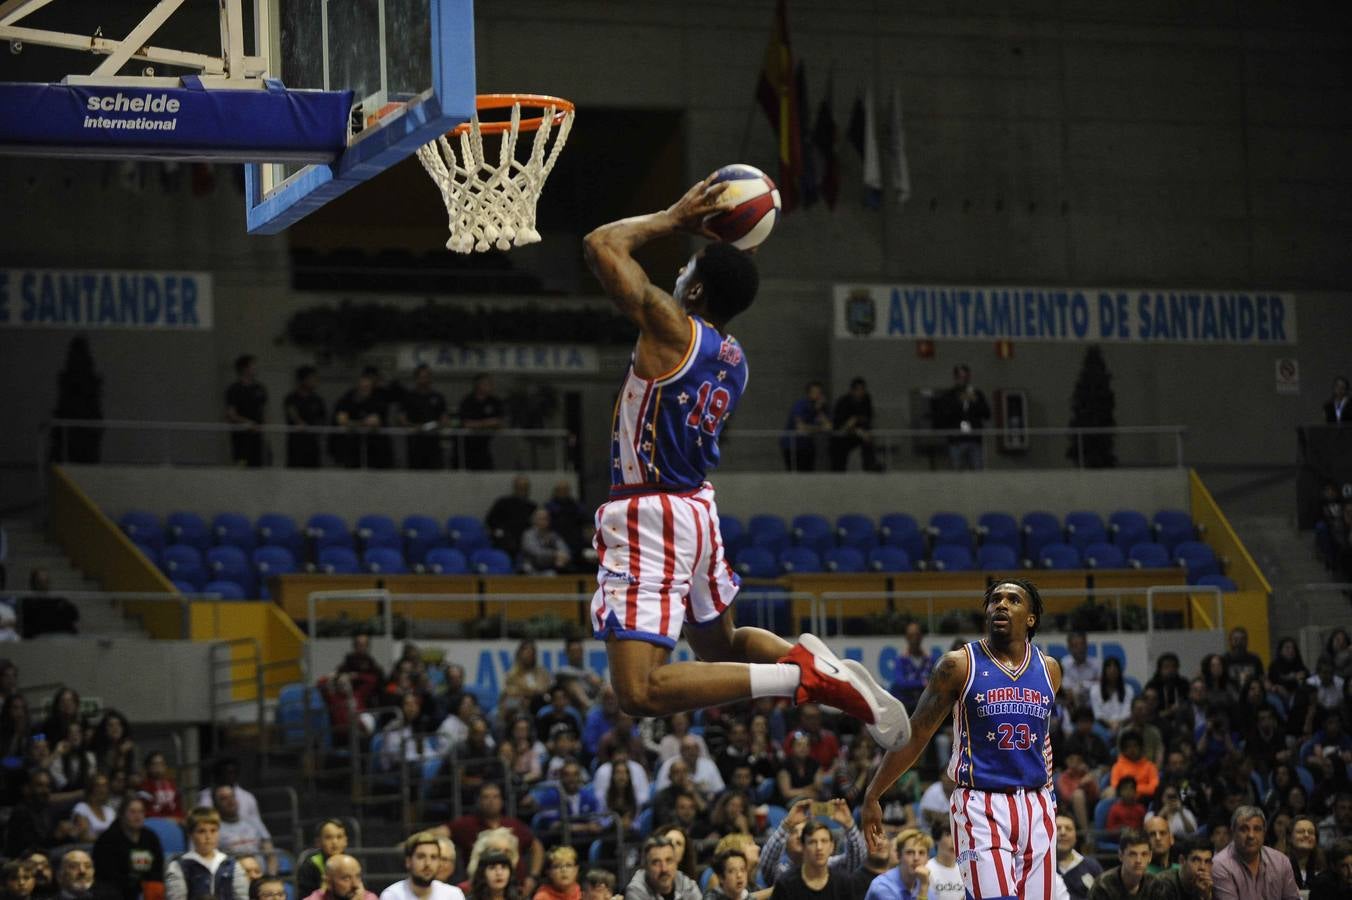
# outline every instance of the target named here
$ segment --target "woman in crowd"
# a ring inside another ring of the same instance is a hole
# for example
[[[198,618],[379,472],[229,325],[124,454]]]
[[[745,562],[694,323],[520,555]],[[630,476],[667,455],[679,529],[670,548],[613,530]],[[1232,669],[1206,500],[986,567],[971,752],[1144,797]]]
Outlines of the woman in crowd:
[[[1174,717],[1188,698],[1189,686],[1187,680],[1180,675],[1180,662],[1178,656],[1171,652],[1165,652],[1159,656],[1153,676],[1145,685],[1146,690],[1154,690],[1158,699],[1157,713],[1160,718]]]
[[[135,900],[142,895],[144,884],[147,894],[153,893],[147,885],[164,881],[164,853],[157,835],[145,827],[146,802],[135,794],[124,797],[114,826],[107,829],[95,842],[92,855],[95,867],[96,888],[102,891],[105,897],[119,897],[123,900]]]
[[[169,818],[181,821],[185,814],[181,794],[168,768],[167,760],[164,754],[158,751],[151,751],[146,755],[144,776],[137,789],[140,794],[147,798],[147,815],[152,817]]]
[[[800,731],[793,734],[789,755],[776,776],[781,805],[787,808],[800,799],[818,800],[826,777],[811,754],[810,737],[805,733]]]
[[[626,831],[632,828],[641,806],[640,802],[636,795],[631,772],[627,763],[612,765],[610,780],[604,797],[599,798],[603,809],[623,824]]]
[[[581,888],[579,882],[579,866],[577,852],[570,846],[556,846],[549,851],[546,857],[546,880],[536,890],[533,900],[581,900]]]
[[[517,870],[520,860],[520,844],[515,834],[507,826],[482,830],[476,838],[466,865],[467,880],[458,886],[467,893],[471,890],[474,879],[485,860],[495,855],[507,857],[513,872]]]
[[[1287,852],[1296,881],[1297,888],[1303,891],[1309,890],[1313,879],[1327,869],[1324,851],[1318,846],[1318,823],[1310,816],[1298,816],[1292,821],[1289,846]]]
[[[870,779],[875,760],[874,744],[866,739],[856,738],[837,763],[831,777],[831,796],[842,797],[853,807],[861,801]],[[911,781],[916,780],[911,769],[905,774],[912,776]]]
[[[1130,717],[1131,703],[1135,696],[1135,692],[1124,680],[1121,661],[1115,657],[1107,657],[1102,664],[1099,687],[1090,691],[1091,705],[1096,719],[1111,731],[1115,736],[1125,721]]]
[[[3,893],[0,897],[4,900],[31,900],[35,884],[34,874],[32,868],[25,860],[9,860],[0,871],[0,880],[3,880]]]
[[[90,779],[86,797],[74,806],[71,814],[81,834],[80,843],[94,842],[111,826],[117,817],[117,812],[109,801],[109,776],[101,772],[97,772]]]
[[[1219,706],[1224,708],[1228,711],[1233,708],[1238,698],[1236,687],[1230,680],[1224,658],[1218,654],[1210,654],[1204,658],[1201,664],[1201,676],[1206,688],[1206,704],[1207,708]]]
[[[56,743],[50,765],[54,783],[58,784],[69,790],[83,790],[87,785],[90,777],[97,767],[93,753],[85,748],[84,731],[78,722],[71,722],[67,734]]]
[[[1296,641],[1289,637],[1281,640],[1278,644],[1276,652],[1268,671],[1268,679],[1288,697],[1297,693],[1310,674],[1302,658]]]
[[[1295,770],[1290,764],[1281,763],[1274,767],[1269,780],[1269,786],[1262,800],[1263,808],[1270,819],[1287,801],[1287,796],[1291,787],[1300,783]]]
[[[131,737],[130,728],[127,720],[118,710],[108,709],[95,730],[90,746],[100,771],[119,769],[134,773],[137,763],[137,748]]]
[[[513,875],[514,865],[510,856],[500,851],[491,851],[479,859],[467,893],[467,900],[521,900],[521,890],[514,882]]]
[[[512,774],[528,789],[544,777],[544,762],[548,754],[544,744],[536,738],[532,720],[526,716],[517,716],[512,722],[507,743],[513,748]]]
[[[753,829],[753,818],[746,795],[735,791],[726,791],[715,803],[710,818],[713,833],[719,836],[735,833],[751,833]]]
[[[47,717],[42,725],[42,731],[51,737],[53,742],[66,734],[70,723],[74,722],[84,725],[83,718],[80,714],[80,695],[72,689],[64,686],[57,690],[52,699]]]
[[[513,666],[507,672],[499,701],[500,711],[503,715],[534,714],[544,703],[552,681],[550,673],[539,664],[537,647],[533,640],[527,639],[520,642],[516,652]]]
[[[1335,673],[1346,679],[1352,678],[1352,642],[1346,629],[1340,627],[1334,629],[1326,640],[1324,652],[1320,658],[1327,658],[1332,662]]]
[[[1284,854],[1289,854],[1291,849],[1291,832],[1294,819],[1292,815],[1283,809],[1272,816],[1269,821],[1264,843],[1278,852]]]
[[[658,829],[653,833],[671,840],[674,849],[678,871],[693,879],[697,877],[696,862],[696,850],[690,837],[682,827],[674,824],[669,824]]]
[[[32,731],[28,704],[22,694],[14,693],[6,697],[0,709],[0,757],[9,758],[22,758],[25,754],[30,735]]]

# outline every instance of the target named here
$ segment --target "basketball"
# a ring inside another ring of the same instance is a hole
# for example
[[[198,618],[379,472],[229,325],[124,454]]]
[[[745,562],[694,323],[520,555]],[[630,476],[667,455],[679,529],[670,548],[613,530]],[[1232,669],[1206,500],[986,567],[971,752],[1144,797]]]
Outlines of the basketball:
[[[723,241],[743,250],[749,250],[758,246],[770,235],[780,214],[781,200],[779,191],[772,180],[758,168],[743,164],[732,164],[720,168],[715,174],[714,183],[727,183],[728,187],[721,197],[734,201],[735,205],[727,211],[710,216],[706,221],[707,227]]]

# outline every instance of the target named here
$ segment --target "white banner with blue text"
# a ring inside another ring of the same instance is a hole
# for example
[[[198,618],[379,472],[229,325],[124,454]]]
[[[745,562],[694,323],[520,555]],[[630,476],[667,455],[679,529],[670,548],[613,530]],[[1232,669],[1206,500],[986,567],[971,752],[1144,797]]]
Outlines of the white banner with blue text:
[[[164,330],[206,331],[213,328],[212,275],[206,272],[102,270],[0,269],[0,327],[21,328]]]
[[[1289,345],[1297,343],[1295,296],[1289,293],[1209,290],[882,284],[836,284],[833,289],[836,337],[849,339],[1006,340],[1161,344]]]

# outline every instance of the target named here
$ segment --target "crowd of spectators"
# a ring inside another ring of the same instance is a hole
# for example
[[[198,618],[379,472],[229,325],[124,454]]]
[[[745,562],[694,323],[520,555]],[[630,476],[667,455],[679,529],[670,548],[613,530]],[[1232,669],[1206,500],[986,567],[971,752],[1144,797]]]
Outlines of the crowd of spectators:
[[[560,664],[547,671],[532,641],[522,641],[491,709],[466,685],[463,667],[406,645],[388,673],[360,634],[336,671],[323,682],[335,730],[357,729],[379,775],[406,768],[417,792],[448,816],[404,844],[405,879],[385,889],[382,900],[577,900],[623,893],[627,900],[846,900],[962,898],[961,862],[954,858],[943,741],[884,797],[885,839],[861,833],[854,812],[880,753],[854,721],[809,703],[794,707],[773,699],[637,722],[620,710],[614,691],[588,666],[582,641],[568,641]],[[1085,635],[1072,635],[1051,737],[1058,801],[1055,889],[1057,897],[1282,897],[1299,890],[1316,899],[1352,896],[1352,742],[1343,725],[1352,709],[1348,634],[1336,628],[1311,673],[1293,641],[1281,641],[1269,666],[1249,650],[1244,629],[1233,629],[1225,652],[1207,656],[1190,680],[1171,653],[1159,656],[1153,677],[1138,691],[1115,660],[1091,656]],[[74,691],[58,691],[43,722],[32,722],[15,674],[1,667],[0,752],[4,754],[6,894],[17,898],[121,893],[125,897],[283,900],[287,886],[272,878],[278,859],[252,796],[227,764],[190,804],[180,795],[160,753],[141,754],[126,719],[109,709],[88,720]],[[298,899],[346,900],[367,896],[342,817],[324,820],[288,878]],[[923,631],[911,625],[892,690],[912,703],[930,674]],[[166,861],[147,816],[184,821],[190,850]]]

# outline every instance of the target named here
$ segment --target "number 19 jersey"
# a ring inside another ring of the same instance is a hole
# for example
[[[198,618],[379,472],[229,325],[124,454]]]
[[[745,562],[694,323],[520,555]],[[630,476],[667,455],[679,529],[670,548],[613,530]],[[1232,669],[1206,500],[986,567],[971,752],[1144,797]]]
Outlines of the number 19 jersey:
[[[611,438],[611,497],[638,494],[648,491],[697,490],[719,462],[718,440],[727,417],[732,413],[745,388],[748,376],[747,363],[740,344],[732,336],[725,336],[703,319],[689,316],[690,341],[683,359],[673,370],[651,380],[636,375],[632,359],[614,406]]]
[[[1041,652],[1028,642],[1022,666],[1012,670],[994,656],[985,640],[965,644],[964,650],[968,656],[968,679],[954,707],[955,740],[947,774],[959,786],[999,792],[1039,789],[1051,783],[1052,757],[1048,726],[1054,703],[1054,694]]]

